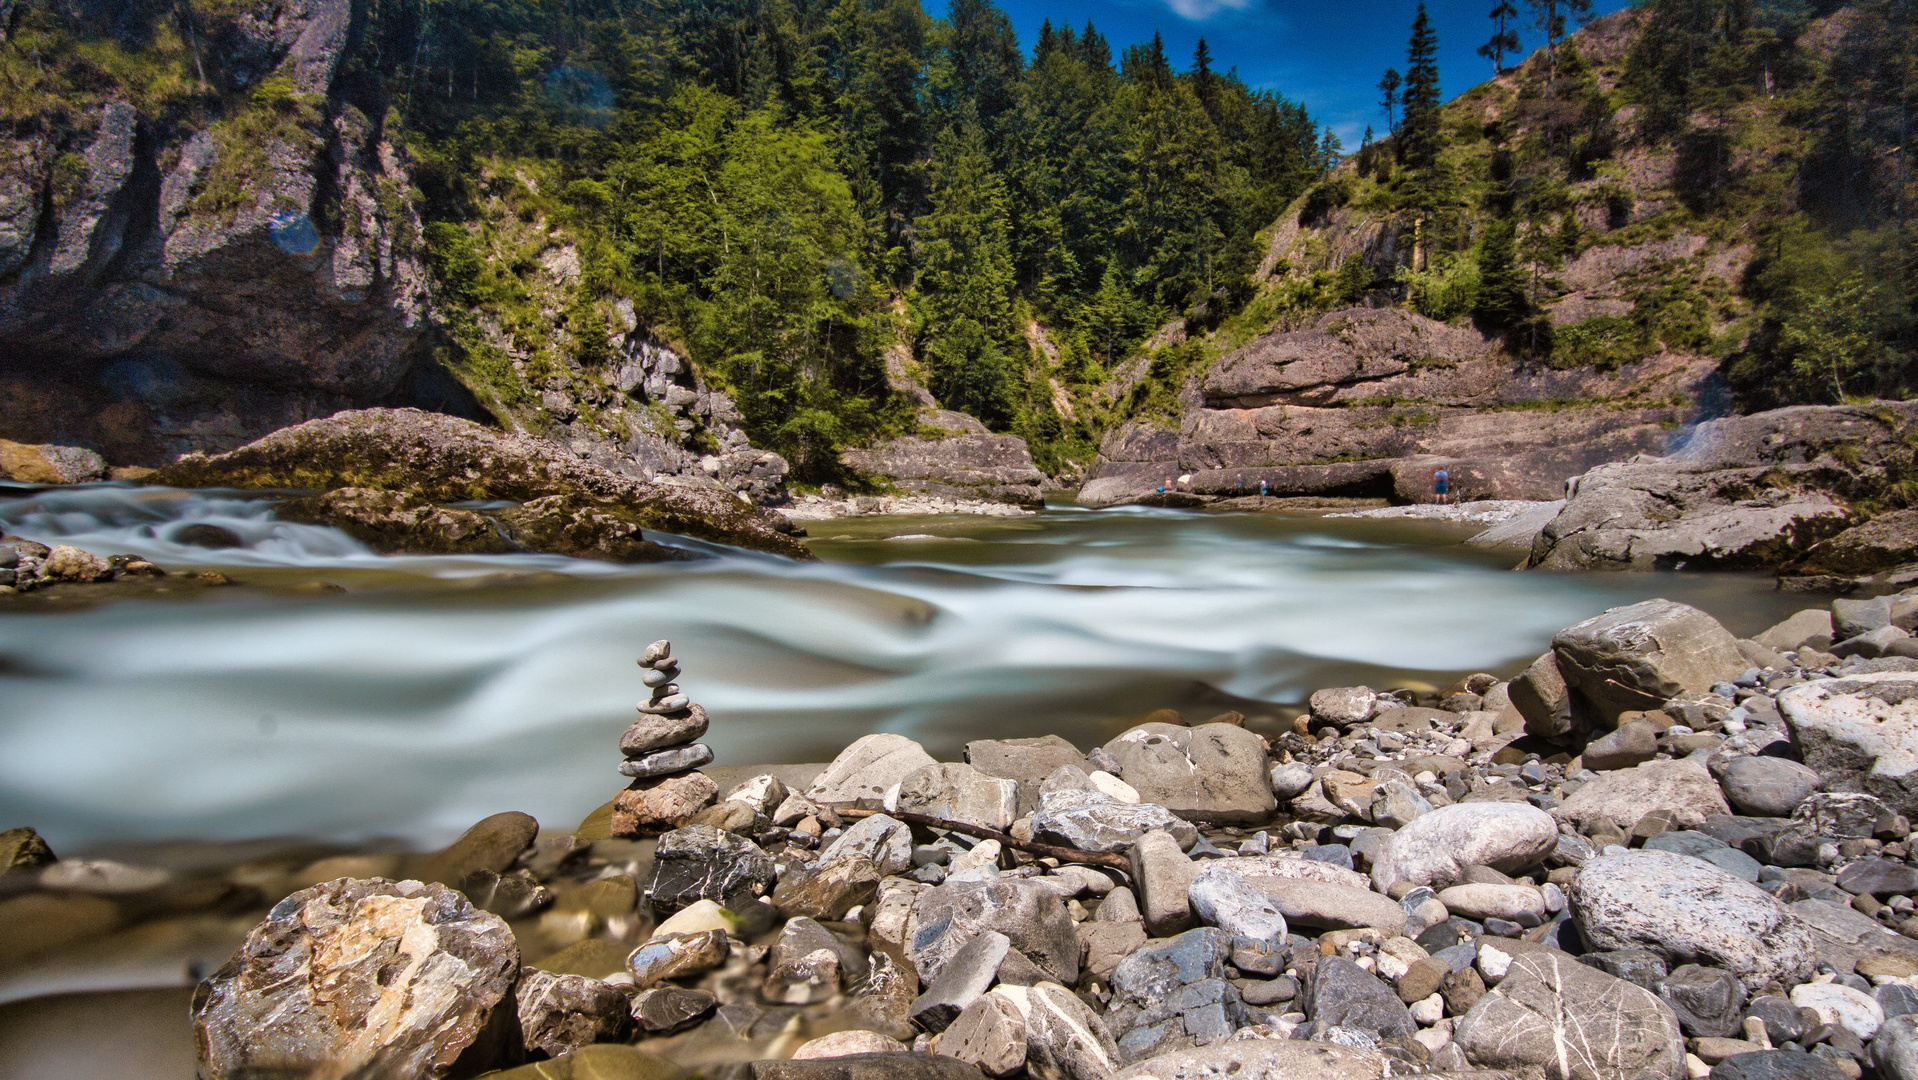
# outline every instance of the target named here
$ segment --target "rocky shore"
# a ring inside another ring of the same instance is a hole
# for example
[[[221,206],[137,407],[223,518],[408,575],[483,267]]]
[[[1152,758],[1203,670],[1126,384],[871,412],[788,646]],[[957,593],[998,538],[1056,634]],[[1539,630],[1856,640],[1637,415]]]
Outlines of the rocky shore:
[[[718,769],[699,738],[708,727],[664,641],[640,658],[647,695],[618,748],[632,786],[570,831],[543,829],[523,813],[491,817],[442,852],[256,863],[197,879],[101,860],[61,861],[27,828],[0,842],[0,962],[12,968],[73,942],[206,903],[271,908],[227,964],[201,982],[192,1010],[202,1076],[314,1075],[564,1077],[961,1078],[1454,1077],[1918,1077],[1918,883],[1910,819],[1918,815],[1918,592],[1808,609],[1745,641],[1699,610],[1661,599],[1613,610],[1561,631],[1546,654],[1510,680],[1475,674],[1440,692],[1344,687],[1320,689],[1289,730],[1268,740],[1228,713],[1194,725],[1167,711],[1087,751],[1054,736],[970,742],[962,762],[939,762],[903,735],[868,734],[826,765]]]

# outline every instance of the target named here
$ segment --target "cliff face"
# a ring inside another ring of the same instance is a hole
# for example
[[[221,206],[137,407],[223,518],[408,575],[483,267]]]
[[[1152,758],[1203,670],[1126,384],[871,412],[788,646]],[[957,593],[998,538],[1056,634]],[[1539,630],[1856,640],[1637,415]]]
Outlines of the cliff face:
[[[1433,471],[1447,467],[1462,498],[1562,498],[1566,481],[1599,463],[1663,451],[1698,397],[1708,392],[1714,361],[1667,353],[1605,372],[1591,368],[1560,370],[1513,359],[1480,334],[1399,310],[1348,309],[1328,313],[1303,330],[1272,332],[1221,358],[1184,388],[1185,410],[1177,432],[1144,422],[1126,423],[1109,434],[1080,500],[1094,506],[1158,498],[1161,484],[1183,495],[1227,497],[1264,490],[1272,494],[1384,497],[1410,502],[1429,495]]]
[[[0,435],[31,442],[78,441],[101,446],[115,463],[152,463],[190,449],[227,449],[276,428],[356,405],[434,394],[408,381],[422,366],[426,277],[403,162],[378,125],[339,92],[341,65],[358,29],[353,0],[252,0],[219,24],[193,27],[198,91],[164,102],[136,78],[70,89],[16,122],[0,144]],[[180,30],[147,4],[73,4],[61,11],[15,10],[12,33],[34,17],[55,17],[98,37],[101,47],[152,65],[142,73],[156,82],[167,77],[162,43]],[[439,394],[451,405],[461,396],[449,386]]]

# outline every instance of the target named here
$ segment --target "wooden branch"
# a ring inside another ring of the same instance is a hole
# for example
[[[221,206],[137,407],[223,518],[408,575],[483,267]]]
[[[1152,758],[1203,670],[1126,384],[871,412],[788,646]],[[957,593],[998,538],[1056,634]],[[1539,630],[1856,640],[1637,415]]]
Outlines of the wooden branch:
[[[1057,858],[1062,861],[1098,866],[1123,871],[1129,875],[1132,871],[1130,860],[1125,856],[1114,853],[1092,852],[1022,840],[992,829],[917,813],[901,811],[879,811],[835,808],[834,812],[843,818],[864,818],[883,814],[913,825],[997,841],[1006,847],[1043,857]]]

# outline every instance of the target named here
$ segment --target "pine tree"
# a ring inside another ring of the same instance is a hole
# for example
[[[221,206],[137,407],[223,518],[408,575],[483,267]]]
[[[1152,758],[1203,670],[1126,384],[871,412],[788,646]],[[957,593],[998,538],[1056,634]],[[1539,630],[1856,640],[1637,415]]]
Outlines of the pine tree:
[[[1440,142],[1440,91],[1437,58],[1438,41],[1425,6],[1421,1],[1414,21],[1408,46],[1408,66],[1402,96],[1404,118],[1401,140],[1403,162],[1414,169],[1429,169],[1436,163]]]
[[[1201,103],[1209,114],[1217,112],[1217,78],[1211,70],[1212,57],[1207,43],[1202,36],[1198,41],[1195,49],[1191,76],[1194,89]]]
[[[1387,130],[1389,134],[1397,132],[1396,109],[1399,102],[1399,90],[1402,84],[1402,77],[1396,68],[1388,68],[1377,85],[1381,95],[1379,104],[1386,113],[1388,122]]]
[[[918,307],[926,325],[934,391],[948,407],[963,410],[990,423],[1003,424],[1011,421],[1011,372],[1005,345],[1013,334],[1011,295],[1013,269],[1005,184],[992,165],[981,125],[968,105],[957,123],[937,136],[927,167],[929,210],[917,220],[924,261],[918,284]]]
[[[1515,222],[1508,218],[1491,221],[1481,241],[1477,259],[1479,281],[1474,316],[1482,327],[1488,330],[1503,330],[1518,325],[1530,311],[1526,300],[1524,274],[1517,261]]]
[[[1498,0],[1489,16],[1496,24],[1496,30],[1490,39],[1476,51],[1493,63],[1495,77],[1504,74],[1506,70],[1504,59],[1507,54],[1515,54],[1521,49],[1521,41],[1514,23],[1519,13],[1510,0]]]
[[[1582,27],[1593,18],[1592,0],[1526,0],[1534,15],[1534,25],[1546,38],[1548,81],[1555,78],[1557,69],[1557,46],[1566,34],[1568,19]]]

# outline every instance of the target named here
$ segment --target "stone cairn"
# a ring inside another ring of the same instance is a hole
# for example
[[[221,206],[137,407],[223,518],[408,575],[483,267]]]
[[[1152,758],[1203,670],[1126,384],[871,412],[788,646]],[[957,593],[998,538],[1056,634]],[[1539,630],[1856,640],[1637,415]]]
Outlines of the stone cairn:
[[[618,771],[634,782],[614,800],[613,835],[626,837],[657,834],[682,826],[693,815],[713,801],[718,791],[713,781],[698,770],[714,760],[710,747],[697,741],[708,731],[709,719],[702,707],[692,702],[675,681],[680,672],[669,641],[652,642],[638,661],[644,683],[651,691],[650,700],[638,705],[639,718],[621,735],[620,748],[625,758]]]

